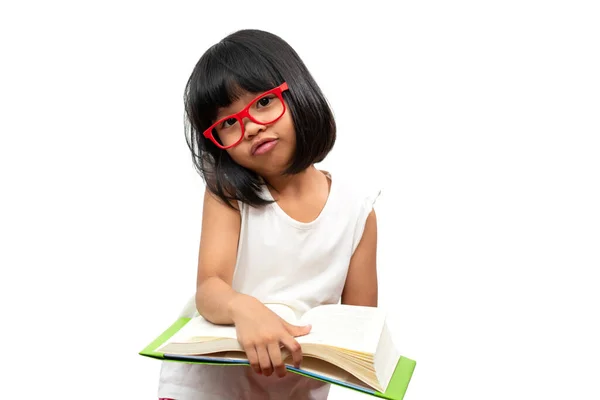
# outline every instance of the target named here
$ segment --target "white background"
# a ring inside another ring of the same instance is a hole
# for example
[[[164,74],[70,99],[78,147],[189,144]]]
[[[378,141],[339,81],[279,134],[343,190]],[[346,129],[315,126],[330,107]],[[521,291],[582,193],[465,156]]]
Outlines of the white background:
[[[388,310],[398,348],[419,363],[405,399],[600,399],[599,269],[600,265],[600,56],[600,15],[593,1],[413,2],[236,2],[15,2],[0,5],[0,61],[1,287],[2,398],[36,399],[155,399],[159,362],[136,354],[169,324],[194,290],[203,183],[194,171],[183,136],[182,88],[199,57],[208,47],[238,28],[261,28],[280,35],[299,52],[331,103],[340,129],[336,147],[322,167],[333,170],[355,169],[357,184],[379,182],[385,190],[378,203],[380,304]],[[368,397],[335,387],[330,399],[359,399]]]

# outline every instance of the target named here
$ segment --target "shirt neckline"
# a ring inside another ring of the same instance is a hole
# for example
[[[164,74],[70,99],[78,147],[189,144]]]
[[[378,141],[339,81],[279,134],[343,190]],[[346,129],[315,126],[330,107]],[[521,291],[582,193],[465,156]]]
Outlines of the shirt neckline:
[[[281,217],[288,223],[294,227],[300,229],[309,229],[315,226],[321,221],[328,210],[331,206],[332,198],[334,195],[334,189],[336,186],[335,182],[332,178],[331,173],[327,171],[319,171],[323,173],[330,182],[329,193],[326,201],[319,215],[313,220],[309,222],[302,222],[295,219],[288,215],[279,205],[275,200],[266,186],[264,186],[264,190],[268,199],[274,202],[268,205]]]

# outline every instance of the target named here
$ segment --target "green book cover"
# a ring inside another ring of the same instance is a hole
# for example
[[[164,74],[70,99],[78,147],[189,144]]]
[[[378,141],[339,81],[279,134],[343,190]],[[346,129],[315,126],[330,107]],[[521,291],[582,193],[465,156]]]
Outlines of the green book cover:
[[[400,357],[394,373],[385,393],[336,380],[314,373],[305,371],[291,366],[287,366],[288,370],[294,373],[298,374],[348,388],[374,396],[385,399],[392,400],[403,400],[411,378],[416,365],[415,361],[405,357]],[[196,357],[169,355],[157,351],[158,348],[190,321],[190,318],[180,318],[158,337],[142,350],[139,354],[145,356],[160,359],[165,361],[182,362],[212,365],[238,365],[243,364],[247,365],[248,361],[234,360],[207,360],[200,357]]]

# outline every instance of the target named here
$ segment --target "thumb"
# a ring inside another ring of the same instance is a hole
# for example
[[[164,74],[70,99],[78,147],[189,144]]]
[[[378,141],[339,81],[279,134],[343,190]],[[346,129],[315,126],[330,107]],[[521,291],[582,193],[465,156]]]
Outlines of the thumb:
[[[298,336],[302,336],[307,334],[311,331],[312,327],[310,324],[304,325],[306,326],[301,326],[293,325],[287,322],[285,322],[285,326],[287,330],[291,335],[295,337]]]

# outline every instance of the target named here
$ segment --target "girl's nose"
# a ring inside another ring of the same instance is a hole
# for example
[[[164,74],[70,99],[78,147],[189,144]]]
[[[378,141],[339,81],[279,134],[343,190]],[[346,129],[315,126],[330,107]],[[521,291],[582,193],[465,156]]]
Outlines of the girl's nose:
[[[244,132],[245,139],[251,139],[255,137],[255,136],[266,129],[266,127],[265,126],[254,122],[249,119],[245,119],[244,122],[243,120],[244,124],[245,134]]]

